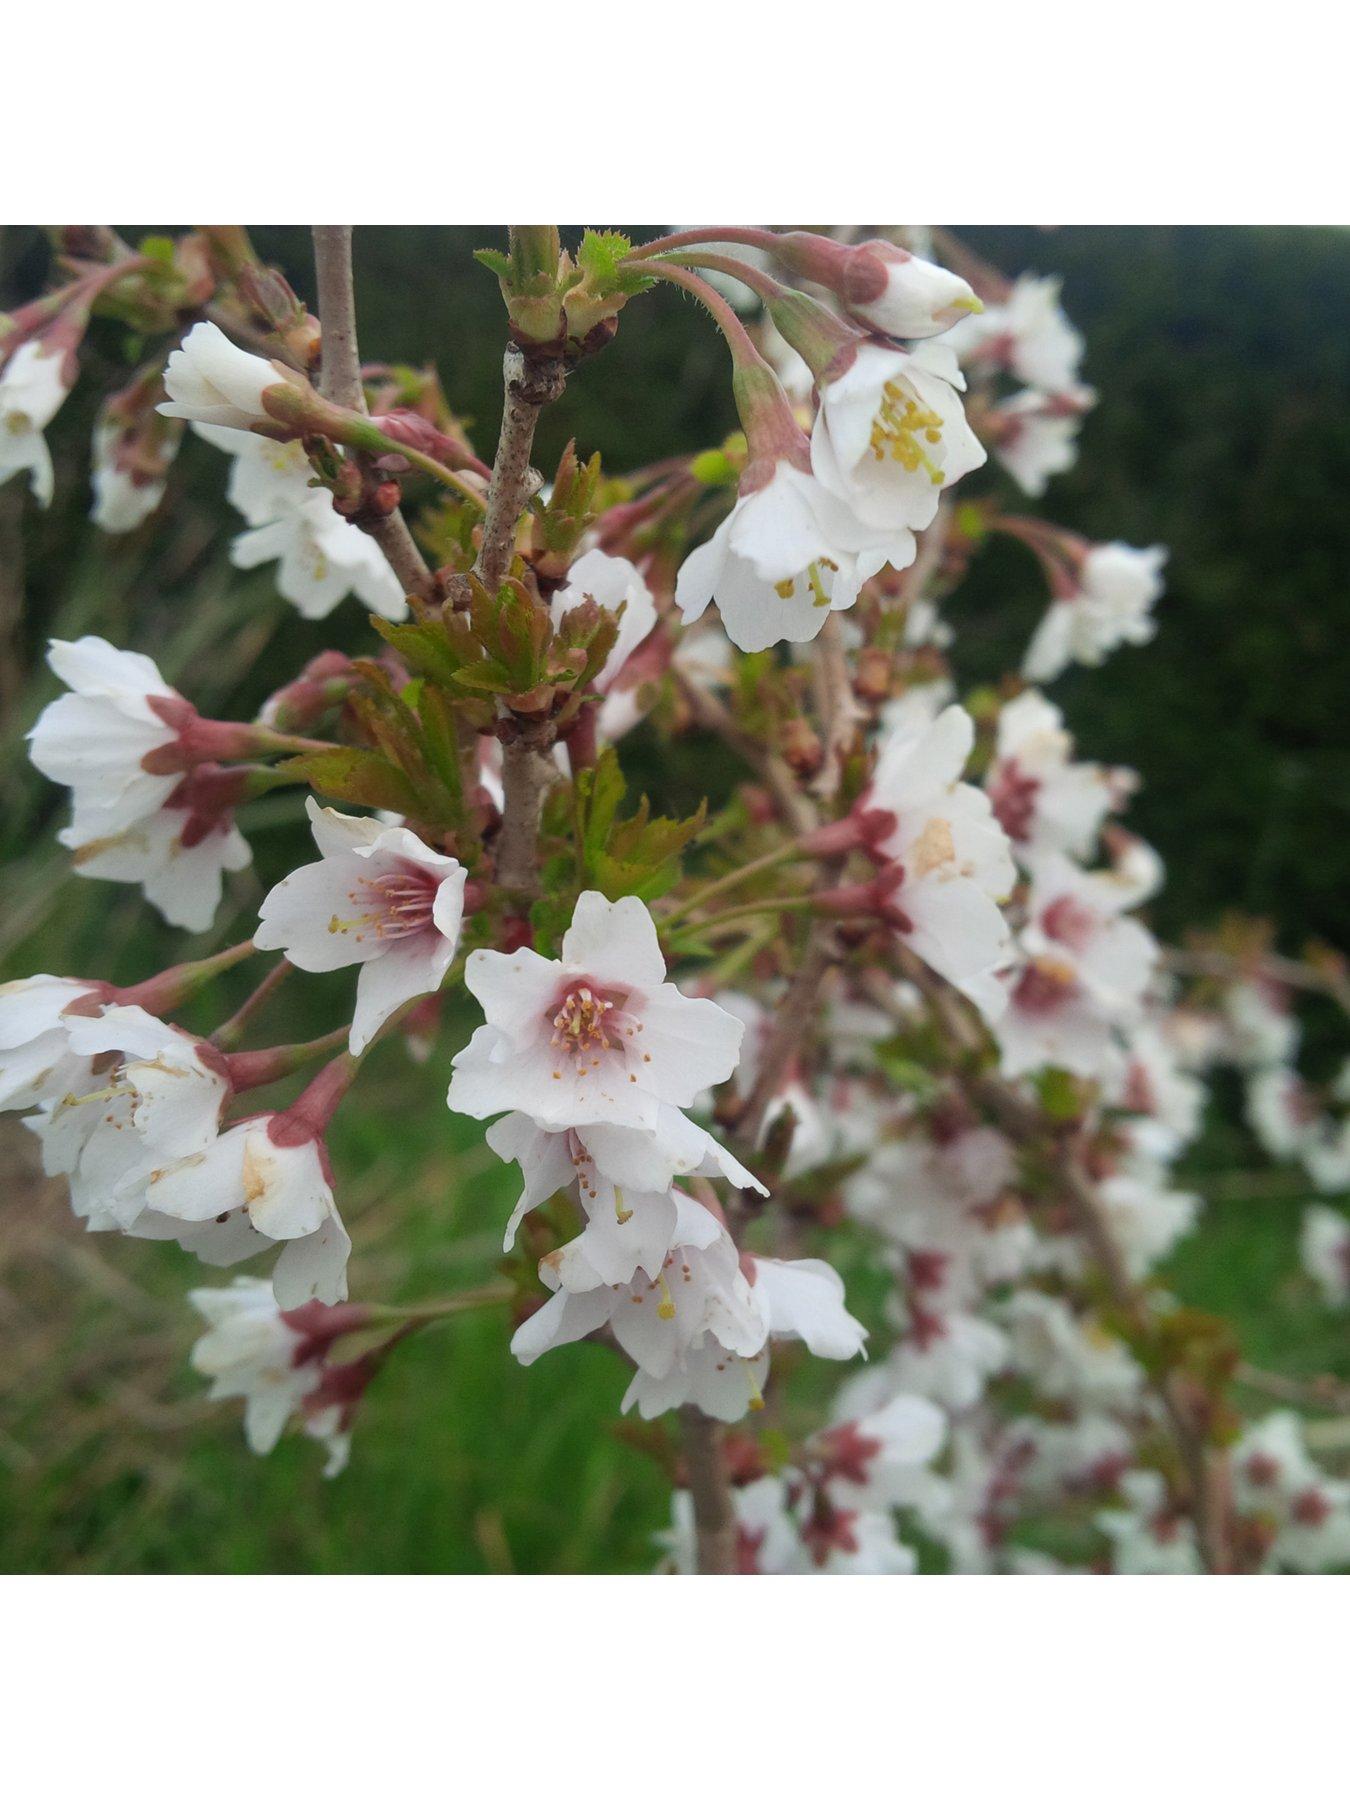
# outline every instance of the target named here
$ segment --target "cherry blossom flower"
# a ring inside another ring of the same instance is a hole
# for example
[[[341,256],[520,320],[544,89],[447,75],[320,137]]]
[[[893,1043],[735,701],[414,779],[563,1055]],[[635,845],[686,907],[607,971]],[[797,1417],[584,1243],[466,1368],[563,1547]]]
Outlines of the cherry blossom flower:
[[[1316,1142],[1321,1122],[1311,1094],[1297,1072],[1288,1066],[1276,1065],[1251,1072],[1246,1085],[1246,1116],[1258,1140],[1269,1155],[1278,1159],[1291,1159],[1305,1154]]]
[[[192,327],[177,350],[170,355],[164,373],[164,386],[170,398],[156,408],[162,415],[245,432],[254,426],[272,424],[263,400],[266,390],[287,379],[281,367],[237,347],[216,325],[203,320]]]
[[[788,1482],[777,1475],[765,1475],[732,1489],[731,1499],[736,1520],[735,1573],[739,1575],[774,1575],[806,1573],[808,1568],[797,1525],[793,1517]],[[680,1487],[673,1494],[671,1527],[657,1538],[673,1573],[692,1574],[697,1570],[696,1534],[692,1494]]]
[[[1350,1222],[1344,1215],[1325,1205],[1315,1204],[1304,1208],[1299,1240],[1301,1261],[1305,1271],[1317,1284],[1327,1305],[1340,1308],[1350,1302]]]
[[[1006,1003],[1006,990],[996,977],[1012,958],[1011,936],[997,902],[1008,896],[1016,879],[1006,836],[994,818],[988,797],[960,779],[974,743],[974,723],[963,708],[952,706],[924,730],[889,735],[882,743],[873,776],[854,814],[869,818],[870,854],[883,863],[891,889],[889,914],[910,949],[975,1003],[988,1019],[996,1017]]]
[[[852,607],[863,583],[888,562],[898,570],[913,561],[916,544],[903,522],[892,518],[875,525],[862,520],[809,473],[783,457],[757,485],[743,488],[734,508],[708,543],[692,551],[680,568],[674,597],[687,625],[700,617],[714,597],[729,639],[743,651],[758,651],[781,641],[806,642],[817,636],[830,611]]]
[[[1016,279],[1002,303],[986,306],[982,313],[959,321],[950,340],[966,365],[976,362],[1008,371],[1022,384],[1048,394],[1072,393],[1078,387],[1078,371],[1084,348],[1082,336],[1069,322],[1060,305],[1061,281],[1054,278],[1025,274]]]
[[[68,1091],[88,1061],[69,1050],[66,1011],[77,1003],[102,1000],[102,985],[40,974],[0,984],[0,1110],[23,1110]]]
[[[1072,661],[1091,666],[1101,665],[1109,651],[1123,643],[1144,644],[1154,636],[1157,625],[1150,612],[1163,591],[1161,571],[1167,552],[1159,546],[1141,550],[1118,542],[1090,547],[1082,556],[1077,574],[1053,600],[1027,650],[1022,671],[1029,681],[1047,681],[1061,673]]]
[[[55,483],[50,453],[43,434],[70,390],[72,367],[67,353],[33,338],[19,345],[0,370],[0,484],[27,470],[33,495],[43,509],[50,505]]]
[[[994,1323],[973,1313],[956,1311],[939,1314],[915,1313],[903,1336],[884,1361],[845,1382],[837,1395],[835,1417],[856,1417],[879,1409],[898,1393],[919,1395],[957,1414],[977,1404],[989,1379],[1006,1367],[1008,1359],[1007,1335]]]
[[[250,526],[231,543],[231,560],[237,568],[251,569],[273,561],[278,562],[277,589],[304,617],[315,620],[326,617],[351,593],[377,615],[397,621],[407,617],[407,603],[401,584],[373,538],[336,512],[330,491],[312,484],[313,470],[300,440],[279,441],[208,425],[198,425],[198,434],[233,457],[227,496]]]
[[[859,519],[872,528],[922,530],[934,520],[942,490],[986,461],[986,452],[966,421],[958,391],[965,385],[954,355],[945,345],[925,344],[910,352],[875,344],[863,344],[841,374],[823,385],[811,442],[812,468],[819,482]]]
[[[1127,1404],[1139,1394],[1144,1376],[1123,1342],[1089,1320],[1080,1319],[1063,1299],[1027,1287],[1009,1296],[1002,1313],[1008,1332],[1011,1367],[1034,1382],[1045,1396],[1098,1405]]]
[[[1028,856],[1043,850],[1058,850],[1085,860],[1095,849],[1104,818],[1119,808],[1138,782],[1132,771],[1072,760],[1073,739],[1063,726],[1063,713],[1036,690],[1031,688],[1007,703],[999,713],[996,755],[984,783],[995,815],[1019,855]]]
[[[311,796],[305,804],[321,860],[299,868],[273,888],[262,903],[255,945],[264,950],[281,949],[296,967],[316,972],[361,964],[349,1049],[359,1055],[390,1016],[407,1000],[438,989],[458,946],[463,917],[466,871],[456,859],[436,852],[410,830],[320,807]]]
[[[1259,980],[1233,982],[1226,988],[1222,1002],[1228,1034],[1228,1052],[1239,1067],[1250,1069],[1286,1064],[1292,1060],[1299,1041],[1299,1026],[1290,1009],[1287,992],[1273,983]]]
[[[1010,978],[1010,1004],[995,1026],[1004,1074],[1016,1075],[1050,1065],[1089,1077],[1110,1073],[1119,1056],[1115,1026],[1135,1017],[1157,960],[1157,943],[1142,925],[1120,915],[1134,900],[1109,874],[1083,872],[1064,856],[1051,854],[1036,859],[1026,924],[1020,938],[1027,960]]]
[[[512,1113],[490,1125],[485,1141],[504,1160],[518,1162],[525,1184],[507,1225],[503,1248],[510,1250],[523,1217],[558,1191],[577,1185],[585,1211],[624,1223],[633,1195],[666,1197],[675,1180],[690,1175],[727,1178],[736,1187],[766,1194],[768,1190],[718,1141],[674,1107],[662,1106],[652,1131],[598,1123],[545,1132],[523,1113]]]
[[[1125,1504],[1121,1509],[1098,1513],[1095,1523],[1111,1541],[1114,1571],[1118,1574],[1143,1575],[1185,1575],[1203,1572],[1191,1522],[1180,1516],[1168,1500],[1164,1478],[1154,1470],[1132,1470],[1122,1478],[1121,1489]]]
[[[1085,412],[1094,404],[1096,396],[1091,388],[1076,388],[1069,394],[1046,394],[1027,388],[996,405],[984,417],[981,430],[1000,462],[1024,493],[1036,499],[1043,495],[1050,479],[1074,467],[1078,454],[1078,436]]]
[[[212,1266],[230,1266],[278,1243],[284,1247],[273,1269],[272,1287],[279,1307],[296,1308],[316,1299],[331,1305],[346,1298],[350,1242],[333,1200],[331,1167],[321,1132],[298,1104],[287,1113],[264,1115],[229,1127],[200,1149],[155,1172],[147,1215],[136,1220],[135,1236],[171,1238]]]
[[[87,819],[84,827],[73,825],[57,833],[58,841],[73,851],[74,872],[83,877],[138,884],[167,922],[193,932],[209,929],[219,905],[225,873],[245,869],[251,860],[251,849],[234,822],[234,805],[241,796],[242,782],[228,770],[205,764],[179,780],[162,808],[117,830],[101,833],[97,819]]]
[[[95,1015],[64,1015],[62,1024],[70,1057],[69,1085],[60,1094],[49,1084],[39,1113],[25,1121],[40,1139],[45,1173],[68,1176],[73,1210],[93,1230],[130,1229],[150,1203],[150,1189],[186,1157],[200,1155],[214,1143],[231,1085],[221,1057],[198,1039],[155,1018],[138,1006],[110,1005]]]
[[[722,1351],[753,1358],[763,1347],[768,1327],[743,1273],[733,1241],[711,1212],[675,1191],[675,1216],[669,1245],[654,1275],[640,1269],[626,1282],[607,1283],[586,1256],[581,1238],[546,1257],[539,1267],[542,1280],[553,1290],[551,1299],[519,1327],[510,1345],[518,1360],[527,1366],[547,1351],[609,1326],[617,1342],[647,1374],[662,1382],[706,1334],[714,1338]]]
[[[829,1265],[815,1258],[790,1261],[751,1256],[740,1260],[750,1284],[744,1293],[734,1283],[726,1310],[735,1313],[734,1328],[728,1329],[723,1318],[709,1318],[702,1332],[686,1345],[663,1374],[642,1359],[621,1404],[625,1412],[635,1405],[646,1420],[690,1403],[708,1415],[729,1423],[760,1407],[769,1368],[768,1337],[801,1339],[813,1355],[844,1361],[861,1352],[867,1331],[845,1310],[843,1281]],[[747,1347],[757,1338],[758,1348]]]
[[[480,949],[469,956],[464,981],[483,1007],[487,1021],[455,1059],[448,1099],[451,1108],[481,1119],[508,1110],[522,1112],[547,1131],[600,1123],[659,1131],[665,1107],[689,1106],[699,1092],[726,1079],[734,1068],[744,1027],[712,1001],[688,999],[667,980],[653,920],[641,901],[632,896],[613,902],[590,890],[580,896],[556,962],[524,947],[509,954]]]
[[[928,1492],[929,1466],[941,1450],[947,1434],[947,1417],[932,1401],[913,1394],[898,1394],[877,1410],[856,1419],[846,1419],[815,1435],[807,1446],[809,1457],[819,1464],[833,1498],[841,1505],[875,1508],[911,1505]]]
[[[187,1299],[209,1326],[191,1350],[191,1367],[211,1380],[211,1400],[243,1398],[245,1439],[253,1453],[265,1456],[275,1447],[292,1416],[298,1419],[307,1435],[325,1444],[328,1454],[324,1475],[331,1478],[345,1467],[351,1447],[341,1404],[325,1403],[323,1351],[332,1336],[305,1330],[310,1309],[288,1314],[279,1310],[270,1282],[238,1276],[229,1287],[192,1290]]]
[[[115,423],[100,423],[93,433],[91,481],[95,498],[90,518],[100,530],[115,535],[126,534],[136,529],[156,510],[164,496],[166,482],[164,478],[139,478],[137,470],[123,465],[119,452],[124,442],[124,431]]]
[[[1174,1159],[1199,1132],[1206,1095],[1204,1084],[1185,1068],[1174,1037],[1167,1032],[1164,1019],[1149,1017],[1132,1027],[1127,1034],[1126,1060],[1108,1086],[1106,1096],[1110,1103],[1138,1116],[1125,1123],[1130,1143],[1147,1155],[1166,1162]]]
[[[849,262],[854,281],[844,300],[851,315],[882,335],[904,339],[925,339],[949,330],[954,324],[982,310],[982,304],[966,281],[953,272],[885,241],[874,240],[856,248]],[[877,274],[863,258],[874,259],[880,266],[881,287],[875,293],[868,291],[878,287]]]
[[[116,648],[100,637],[87,636],[73,642],[52,640],[47,657],[52,669],[72,691],[47,705],[29,734],[31,760],[43,775],[72,789],[75,831],[80,835],[108,835],[157,811],[181,780],[181,771],[151,772],[145,759],[177,743],[182,715],[193,710],[164,680],[151,657]]]

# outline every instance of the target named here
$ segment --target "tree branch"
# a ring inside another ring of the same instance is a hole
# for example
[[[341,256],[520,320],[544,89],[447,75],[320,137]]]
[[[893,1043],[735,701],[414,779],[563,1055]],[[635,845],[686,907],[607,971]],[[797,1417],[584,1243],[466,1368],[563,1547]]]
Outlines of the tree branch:
[[[561,359],[551,358],[528,362],[518,347],[510,345],[503,356],[504,406],[502,423],[487,496],[476,573],[490,591],[499,588],[510,567],[519,517],[534,488],[530,459],[538,416],[544,406],[561,395],[566,377]],[[526,734],[518,733],[503,739],[504,811],[496,855],[497,879],[501,886],[533,894],[538,884],[538,819],[552,770],[542,748]]]
[[[351,253],[352,227],[343,225],[312,227],[320,321],[322,328],[322,355],[319,388],[322,395],[337,405],[365,414],[366,408],[357,336]],[[363,527],[379,546],[406,592],[428,602],[436,596],[435,578],[417,546],[401,511],[397,510]]]
[[[735,1573],[735,1547],[736,1525],[723,1449],[724,1428],[691,1404],[680,1408],[686,1475],[693,1502],[697,1552],[697,1573],[727,1575]]]

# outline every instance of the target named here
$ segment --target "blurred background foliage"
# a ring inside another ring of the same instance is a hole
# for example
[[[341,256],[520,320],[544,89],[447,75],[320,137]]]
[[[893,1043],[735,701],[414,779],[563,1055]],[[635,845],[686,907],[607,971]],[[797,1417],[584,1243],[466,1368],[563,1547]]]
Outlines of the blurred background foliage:
[[[1130,821],[1166,858],[1170,878],[1150,917],[1170,938],[1234,908],[1270,916],[1287,951],[1317,937],[1345,946],[1350,836],[1350,735],[1345,728],[1350,610],[1350,233],[1329,230],[971,228],[961,235],[1005,272],[1063,273],[1065,310],[1087,337],[1085,376],[1101,395],[1083,430],[1081,463],[1036,508],[1091,537],[1171,546],[1158,640],[1054,686],[1087,756],[1134,765],[1144,778]],[[37,1167],[28,1135],[7,1120],[0,1281],[0,1568],[13,1570],[406,1571],[642,1569],[668,1503],[659,1432],[643,1447],[615,1418],[625,1375],[603,1348],[578,1345],[523,1372],[506,1356],[507,1321],[496,1315],[453,1320],[402,1350],[366,1400],[349,1473],[325,1485],[314,1445],[289,1439],[264,1463],[247,1454],[233,1408],[208,1406],[184,1361],[194,1328],[181,1296],[206,1273],[172,1250],[83,1235]],[[262,892],[303,857],[299,798],[280,795],[248,811],[255,866],[237,879],[213,933],[192,942],[160,925],[132,889],[73,879],[55,839],[63,802],[27,765],[21,738],[57,687],[41,663],[45,638],[92,630],[150,654],[205,712],[243,717],[320,647],[369,648],[364,612],[351,601],[324,623],[305,623],[274,593],[268,573],[231,570],[220,453],[189,437],[161,516],[127,538],[102,537],[88,524],[88,437],[98,397],[127,378],[120,332],[96,324],[81,384],[49,434],[57,464],[57,500],[40,515],[17,480],[0,489],[1,976],[49,970],[122,980],[245,935]],[[432,1060],[417,1068],[391,1043],[374,1060],[334,1136],[357,1295],[414,1298],[473,1283],[495,1262],[510,1182],[472,1125],[443,1109],[448,1062],[469,1021],[453,1011]],[[1184,1178],[1207,1194],[1206,1216],[1173,1271],[1185,1299],[1235,1316],[1250,1360],[1291,1373],[1350,1372],[1344,1330],[1319,1309],[1297,1268],[1298,1178],[1265,1168],[1225,1094]],[[717,441],[735,426],[721,341],[689,302],[662,289],[631,305],[613,345],[580,372],[541,426],[535,461],[547,471],[570,436],[614,471]],[[420,227],[357,230],[356,269],[361,344],[367,360],[437,364],[449,401],[489,455],[500,408],[501,305],[494,281],[469,256],[491,229]],[[1013,668],[1046,600],[1032,559],[1002,540],[985,548],[950,611],[960,680],[973,685]],[[728,776],[720,757],[664,756],[639,732],[625,751],[635,784],[675,807]],[[308,1035],[341,1021],[350,985],[341,976],[292,980],[267,1017],[282,1038]],[[34,294],[47,262],[41,234],[12,228],[0,240],[0,307]],[[254,240],[307,297],[313,290],[307,231],[267,227]]]

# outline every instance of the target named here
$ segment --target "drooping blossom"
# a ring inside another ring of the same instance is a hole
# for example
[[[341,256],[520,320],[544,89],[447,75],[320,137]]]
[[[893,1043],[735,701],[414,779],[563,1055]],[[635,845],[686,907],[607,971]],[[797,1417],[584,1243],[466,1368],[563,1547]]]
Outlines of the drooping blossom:
[[[1074,661],[1091,667],[1100,665],[1111,650],[1124,643],[1139,645],[1150,641],[1157,629],[1151,610],[1163,591],[1162,566],[1168,553],[1162,548],[1137,549],[1119,542],[1093,546],[1084,551],[1074,575],[1065,577],[1062,592],[1057,593],[1032,638],[1024,660],[1023,672],[1028,681],[1050,681]]]
[[[255,425],[271,425],[263,398],[267,389],[287,380],[280,366],[239,348],[214,324],[203,320],[192,327],[177,350],[168,357],[163,380],[169,398],[157,408],[162,415],[248,433]]]
[[[88,1067],[89,1058],[78,1054],[70,1048],[66,1014],[70,1007],[102,998],[102,985],[42,974],[0,984],[0,1110],[24,1110],[72,1090]]]
[[[995,814],[1020,857],[1056,849],[1081,860],[1092,856],[1105,817],[1119,808],[1137,783],[1132,771],[1072,760],[1073,739],[1063,726],[1063,713],[1036,690],[1029,689],[1004,705],[999,714],[996,754],[984,784]]]
[[[279,441],[206,425],[198,433],[233,457],[227,496],[251,527],[233,539],[230,555],[235,567],[250,569],[277,562],[277,590],[311,621],[326,618],[349,593],[378,615],[396,621],[406,617],[407,605],[402,586],[373,538],[336,511],[330,490],[312,484],[313,471],[300,440]]]
[[[654,1129],[642,1130],[602,1123],[585,1124],[554,1131],[543,1130],[523,1113],[512,1113],[490,1125],[485,1140],[500,1158],[518,1163],[525,1183],[505,1229],[504,1249],[511,1249],[522,1218],[557,1192],[576,1186],[585,1212],[625,1226],[634,1195],[656,1196],[664,1206],[674,1182],[689,1175],[728,1179],[737,1188],[768,1191],[719,1141],[673,1107],[661,1106]]]
[[[223,873],[247,867],[251,852],[234,823],[234,807],[243,792],[240,778],[206,760],[220,727],[200,719],[193,707],[165,682],[150,657],[116,649],[101,638],[86,637],[74,642],[52,641],[50,665],[72,690],[45,708],[30,734],[30,756],[43,775],[72,789],[73,817],[57,838],[74,852],[75,873],[92,878],[139,883],[167,921],[197,931],[209,926],[219,903]]]
[[[734,1286],[735,1327],[730,1329],[713,1317],[664,1374],[641,1361],[621,1404],[625,1412],[635,1406],[646,1420],[688,1403],[729,1424],[758,1409],[769,1368],[770,1338],[800,1339],[814,1356],[846,1361],[861,1352],[868,1333],[846,1309],[844,1282],[828,1264],[818,1259],[782,1260],[748,1255],[742,1258],[740,1281],[748,1287]],[[758,1322],[757,1329],[747,1327],[750,1316]],[[746,1347],[757,1337],[757,1349]]]
[[[1016,278],[1002,303],[986,305],[982,313],[959,321],[950,339],[966,366],[980,365],[1006,371],[1025,386],[1049,394],[1072,393],[1078,386],[1084,339],[1066,318],[1060,303],[1060,279],[1026,274]]]
[[[923,344],[911,351],[863,343],[841,374],[823,384],[811,444],[812,469],[820,483],[864,523],[877,529],[923,530],[934,520],[942,490],[986,461],[986,452],[966,421],[959,392],[965,385],[954,355],[945,345]]]
[[[324,1474],[331,1478],[343,1470],[351,1452],[345,1405],[326,1396],[324,1352],[333,1340],[333,1328],[323,1316],[331,1310],[316,1304],[288,1314],[279,1308],[270,1282],[237,1276],[229,1287],[191,1290],[187,1298],[209,1327],[192,1348],[191,1367],[211,1380],[210,1399],[244,1399],[244,1432],[250,1451],[264,1456],[274,1449],[291,1418],[297,1419],[307,1436],[323,1443],[328,1451]]]
[[[690,552],[680,568],[674,597],[687,625],[700,617],[714,598],[730,641],[744,651],[757,651],[782,641],[801,643],[816,638],[830,612],[847,609],[855,603],[862,584],[887,563],[900,570],[913,560],[916,546],[902,520],[891,518],[876,527],[864,521],[808,471],[786,457],[767,467],[751,465],[735,505],[709,542]]]
[[[1299,1241],[1302,1267],[1318,1286],[1327,1305],[1340,1308],[1350,1302],[1350,1221],[1341,1213],[1323,1204],[1314,1204],[1304,1208]]]
[[[34,497],[43,508],[49,506],[55,484],[50,452],[43,435],[70,390],[73,363],[63,348],[56,348],[37,338],[22,342],[0,369],[0,485],[18,473],[27,472]]]
[[[260,909],[260,926],[253,939],[258,949],[281,949],[296,967],[316,972],[360,964],[350,1045],[353,1055],[362,1052],[385,1021],[408,999],[437,990],[455,955],[463,919],[466,871],[456,859],[433,850],[411,830],[321,807],[311,796],[305,804],[321,859],[297,869],[269,892]]]
[[[59,1092],[48,1083],[38,1112],[24,1121],[40,1140],[45,1173],[68,1177],[73,1210],[92,1230],[131,1229],[150,1204],[151,1188],[187,1157],[202,1154],[214,1143],[231,1085],[221,1057],[199,1040],[134,1006],[110,1005],[97,1014],[63,1014],[69,1085]]]
[[[996,1024],[1004,1074],[1015,1075],[1053,1065],[1087,1077],[1106,1074],[1118,1059],[1117,1026],[1134,1020],[1158,957],[1157,943],[1143,925],[1122,915],[1135,898],[1108,873],[1085,873],[1059,853],[1036,859],[1021,946],[1026,959],[1009,978],[1009,1005]]]
[[[643,902],[630,896],[613,903],[590,890],[580,895],[557,961],[524,947],[509,954],[480,949],[469,956],[464,981],[482,1006],[487,1019],[456,1058],[447,1102],[454,1109],[482,1119],[506,1111],[521,1111],[546,1131],[606,1123],[659,1132],[664,1108],[689,1106],[701,1090],[725,1080],[734,1068],[744,1027],[710,1000],[688,999],[667,980],[655,926]]]
[[[960,779],[974,743],[974,723],[963,709],[953,705],[923,730],[890,734],[882,743],[872,777],[854,812],[867,829],[868,854],[881,864],[888,889],[887,913],[908,947],[993,1019],[1007,1002],[998,974],[1012,958],[1011,935],[998,903],[1009,895],[1016,879],[1007,839],[984,793]]]
[[[1078,388],[1067,394],[1046,394],[1027,388],[994,406],[983,417],[981,429],[994,454],[1024,493],[1035,499],[1043,495],[1050,479],[1072,468],[1077,462],[1079,433],[1085,414],[1097,397],[1090,388]]]

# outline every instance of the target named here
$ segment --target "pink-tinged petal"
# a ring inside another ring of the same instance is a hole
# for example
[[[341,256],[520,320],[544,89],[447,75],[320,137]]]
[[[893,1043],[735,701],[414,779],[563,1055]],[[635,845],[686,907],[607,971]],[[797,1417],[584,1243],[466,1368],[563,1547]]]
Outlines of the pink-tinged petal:
[[[259,950],[282,950],[296,967],[318,973],[368,961],[383,955],[388,942],[376,931],[378,900],[365,885],[371,876],[368,862],[352,852],[328,854],[320,861],[302,866],[277,884],[263,901],[254,941]]]

